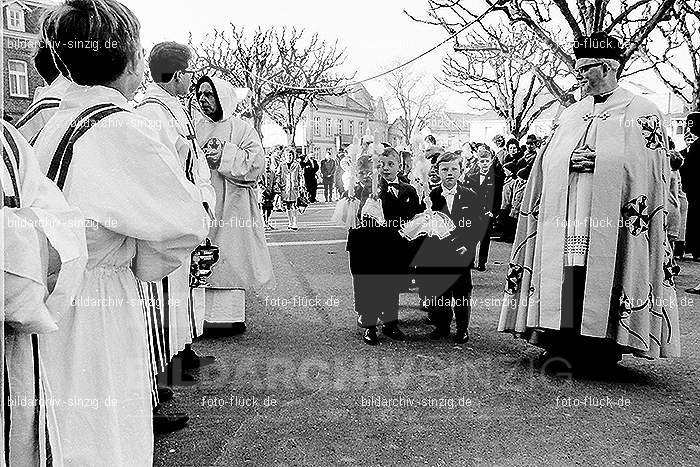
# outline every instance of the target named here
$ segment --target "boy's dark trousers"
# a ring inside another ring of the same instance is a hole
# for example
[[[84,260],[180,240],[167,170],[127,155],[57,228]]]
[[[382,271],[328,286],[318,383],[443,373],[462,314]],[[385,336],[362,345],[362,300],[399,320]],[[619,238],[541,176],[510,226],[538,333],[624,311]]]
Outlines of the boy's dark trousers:
[[[479,243],[478,255],[478,259],[477,266],[483,266],[487,263],[489,250],[490,246],[490,238],[493,226],[493,218],[489,218],[484,236]]]
[[[349,230],[347,249],[349,253],[350,269],[353,280],[353,288],[358,325],[364,328],[376,326],[379,319],[384,325],[398,321],[398,312],[399,296],[402,284],[406,279],[406,274],[401,272],[401,247],[400,238],[393,238],[399,234],[386,228],[364,227]]]
[[[467,269],[458,270],[433,272],[423,277],[423,282],[431,312],[431,322],[442,332],[448,335],[454,317],[457,332],[467,331],[470,322],[471,306],[470,302],[472,289],[471,270]],[[456,300],[452,306],[452,299]]]

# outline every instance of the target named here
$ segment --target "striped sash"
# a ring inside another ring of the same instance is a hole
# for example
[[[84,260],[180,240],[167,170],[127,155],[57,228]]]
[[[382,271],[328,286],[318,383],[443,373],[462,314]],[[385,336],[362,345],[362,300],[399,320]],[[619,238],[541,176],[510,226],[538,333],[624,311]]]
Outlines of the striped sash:
[[[20,193],[18,181],[18,177],[20,166],[20,153],[16,142],[7,127],[3,125],[3,142],[2,146],[3,158],[4,163],[11,181],[13,191],[13,195],[7,195],[4,186],[2,187],[3,195],[3,207],[18,208],[20,205]],[[12,156],[8,155],[8,149]]]
[[[147,337],[149,354],[150,378],[152,401],[154,407],[158,404],[156,376],[164,371],[172,358],[170,334],[169,282],[167,276],[158,282],[145,282],[137,279],[138,290],[147,326]]]
[[[42,111],[54,108],[58,108],[61,102],[61,99],[53,97],[47,97],[42,99],[41,99],[32,104],[22,117],[20,118],[15,126],[18,129],[22,128],[28,122]]]
[[[94,105],[82,112],[69,126],[66,132],[62,138],[52,158],[47,175],[48,178],[55,182],[59,189],[63,190],[68,171],[73,155],[74,146],[78,139],[86,133],[92,127],[103,119],[115,113],[124,111],[126,110],[110,103]]]
[[[33,384],[34,396],[37,406],[34,415],[35,438],[38,442],[39,452],[40,465],[51,465],[51,450],[46,409],[46,394],[42,379],[42,374],[40,368],[39,344],[37,335],[31,334],[30,338],[32,353]],[[8,196],[5,192],[5,186],[2,187],[3,197],[3,207],[16,208],[21,208],[20,191],[18,181],[18,176],[20,165],[20,153],[17,143],[7,127],[3,124],[3,160],[12,183],[14,195]],[[3,398],[4,446],[5,465],[10,465],[11,454],[12,410],[10,403],[13,385],[10,381],[3,336],[3,341],[0,345],[2,352],[2,363],[4,371],[2,398]],[[7,153],[12,153],[12,157]]]
[[[187,180],[196,185],[194,174],[195,164],[199,148],[197,146],[194,125],[188,113],[184,112],[187,119],[186,132],[182,127],[174,112],[163,102],[157,98],[153,97],[148,97],[139,103],[135,108],[139,108],[149,104],[156,105],[164,109],[178,126],[178,133],[189,141],[191,146],[189,150],[184,169]],[[198,337],[197,320],[195,308],[196,304],[193,302],[191,289],[188,301],[188,308],[190,335],[193,338]],[[209,212],[208,204],[204,202],[205,211]]]
[[[197,150],[194,126],[191,121],[189,115],[185,114],[188,120],[186,131],[181,128],[177,129],[180,135],[190,141],[190,147],[185,165],[185,173],[186,177],[191,183],[195,183],[193,171],[194,171],[194,159],[196,158]],[[154,104],[159,106],[165,110],[180,127],[178,119],[170,108],[162,101],[154,97],[149,97],[140,102],[135,108],[139,108],[148,104]]]

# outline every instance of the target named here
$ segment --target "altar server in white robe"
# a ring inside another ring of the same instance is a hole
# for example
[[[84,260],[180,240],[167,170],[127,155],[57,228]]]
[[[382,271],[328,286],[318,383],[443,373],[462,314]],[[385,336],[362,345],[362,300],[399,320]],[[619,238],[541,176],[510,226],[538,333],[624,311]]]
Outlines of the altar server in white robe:
[[[143,78],[144,61],[139,22],[130,10],[114,0],[69,0],[51,10],[45,30],[59,69],[80,86],[69,89],[50,125],[44,128],[35,146],[41,167],[63,192],[69,204],[80,208],[87,222],[88,263],[83,282],[73,305],[62,321],[58,331],[44,341],[47,376],[55,398],[66,402],[55,408],[66,464],[150,466],[153,460],[153,435],[145,320],[134,278],[156,282],[182,265],[182,259],[205,238],[207,221],[197,187],[185,180],[173,154],[161,143],[146,119],[126,110]],[[70,48],[71,41],[109,43],[111,47]]]
[[[35,142],[39,133],[50,119],[57,111],[61,100],[72,83],[60,73],[54,64],[50,49],[44,41],[39,41],[34,58],[34,67],[48,85],[36,89],[32,104],[21,118],[16,122],[15,126],[26,140],[31,144]]]
[[[192,53],[187,46],[173,42],[158,43],[152,48],[149,59],[149,66],[154,83],[149,84],[140,103],[136,105],[135,112],[147,118],[158,131],[159,140],[176,155],[181,174],[191,183],[195,184],[199,190],[201,203],[206,210],[210,212],[214,209],[216,195],[210,180],[210,171],[204,156],[196,141],[194,125],[178,98],[188,94],[191,83],[192,70],[188,68]],[[199,366],[203,363],[189,347],[194,337],[202,334],[204,319],[204,288],[189,288],[190,254],[183,258],[183,266],[168,276],[170,323],[169,333],[172,357],[186,348],[182,356],[184,366]]]
[[[3,393],[2,428],[6,437],[2,445],[3,459],[9,459],[9,465],[47,465],[49,454],[54,465],[62,465],[63,457],[49,388],[46,384],[39,344],[46,334],[56,331],[81,283],[87,257],[84,222],[79,210],[69,207],[58,188],[41,173],[33,150],[17,131],[3,121],[3,161],[0,180],[3,197],[2,217],[3,221],[3,305],[4,339],[0,340],[0,346],[4,346],[2,375],[8,380],[0,382]]]
[[[206,323],[234,333],[245,331],[245,291],[256,291],[272,285],[273,279],[271,260],[264,233],[262,216],[257,200],[257,181],[265,167],[265,156],[259,136],[250,124],[233,115],[237,102],[234,86],[224,80],[204,76],[197,82],[196,91],[202,115],[196,123],[197,138],[204,151],[211,169],[211,179],[216,192],[215,221],[209,235],[213,243],[220,248],[220,258],[212,273],[206,293]]]

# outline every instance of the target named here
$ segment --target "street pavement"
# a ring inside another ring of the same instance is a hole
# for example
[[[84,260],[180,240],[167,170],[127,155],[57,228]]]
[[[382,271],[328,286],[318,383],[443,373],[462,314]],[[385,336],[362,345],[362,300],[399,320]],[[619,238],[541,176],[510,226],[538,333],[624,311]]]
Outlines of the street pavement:
[[[496,330],[510,245],[494,241],[486,272],[473,272],[475,301],[468,344],[459,346],[449,341],[433,342],[426,337],[431,328],[414,292],[401,295],[400,325],[409,337],[405,342],[394,342],[380,335],[380,346],[365,346],[355,323],[351,281],[344,241],[346,230],[331,223],[333,204],[320,203],[311,206],[300,218],[298,232],[287,231],[285,213],[275,213],[273,218],[279,229],[267,234],[276,278],[276,290],[248,297],[248,332],[228,338],[203,338],[194,345],[199,354],[217,356],[217,362],[194,373],[199,383],[189,387],[175,386],[176,397],[164,406],[164,412],[186,411],[191,418],[186,429],[156,438],[155,466],[320,465],[601,465],[624,464],[651,465],[700,465],[700,298],[682,292],[700,280],[700,263],[683,262],[677,286],[681,310],[682,358],[648,361],[627,356],[614,373],[583,377],[542,371],[541,350]]]

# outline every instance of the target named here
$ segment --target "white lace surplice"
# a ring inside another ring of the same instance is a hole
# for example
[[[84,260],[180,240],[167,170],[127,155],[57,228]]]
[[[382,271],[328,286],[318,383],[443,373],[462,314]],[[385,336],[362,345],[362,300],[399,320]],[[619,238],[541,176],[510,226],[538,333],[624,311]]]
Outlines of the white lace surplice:
[[[564,248],[565,266],[586,266],[590,240],[592,191],[593,173],[586,173],[570,172],[569,177],[569,185],[567,203],[566,236]],[[589,128],[578,145],[577,150],[586,146],[595,151],[597,128],[599,119],[594,117],[588,122]],[[595,107],[592,115],[596,115]]]

